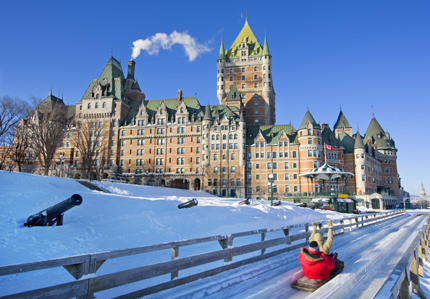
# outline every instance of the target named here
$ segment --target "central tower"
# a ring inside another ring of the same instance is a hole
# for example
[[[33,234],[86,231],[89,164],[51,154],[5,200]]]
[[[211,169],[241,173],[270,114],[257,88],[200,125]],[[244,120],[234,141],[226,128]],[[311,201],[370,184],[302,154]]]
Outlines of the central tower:
[[[229,49],[225,51],[224,44],[222,40],[219,55],[217,62],[217,96],[221,105],[235,106],[239,109],[242,101],[243,105],[243,112],[246,123],[250,125],[274,125],[276,121],[275,104],[275,93],[273,88],[271,66],[272,60],[266,36],[262,47],[248,25],[248,19],[245,24],[241,31]]]

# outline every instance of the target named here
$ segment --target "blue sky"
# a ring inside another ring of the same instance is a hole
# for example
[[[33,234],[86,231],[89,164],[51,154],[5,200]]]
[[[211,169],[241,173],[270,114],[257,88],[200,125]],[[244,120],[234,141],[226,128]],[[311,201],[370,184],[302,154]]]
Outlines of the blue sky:
[[[158,33],[185,32],[212,51],[203,53],[191,63],[180,45],[173,45],[170,50],[160,50],[156,56],[143,52],[136,59],[136,77],[147,99],[176,98],[178,89],[182,89],[185,96],[196,96],[202,104],[217,104],[216,89],[216,61],[222,36],[227,48],[231,45],[244,24],[246,15],[250,26],[259,41],[263,44],[266,31],[273,62],[272,72],[277,104],[277,124],[291,123],[297,128],[300,124],[308,106],[316,121],[334,126],[340,107],[355,131],[358,127],[364,135],[372,116],[372,109],[381,126],[393,136],[398,150],[398,167],[404,189],[418,195],[421,181],[430,190],[430,161],[427,155],[430,145],[428,130],[430,126],[429,114],[430,82],[430,1],[343,0],[339,1],[276,1],[280,3],[253,1],[240,2],[198,1],[127,1],[122,5],[120,1],[3,1],[0,13],[1,58],[0,67],[0,94],[28,99],[31,95],[44,99],[52,87],[53,95],[63,95],[66,104],[73,104],[80,100],[91,79],[98,77],[111,54],[122,62],[124,71],[132,53],[133,41],[150,37]]]

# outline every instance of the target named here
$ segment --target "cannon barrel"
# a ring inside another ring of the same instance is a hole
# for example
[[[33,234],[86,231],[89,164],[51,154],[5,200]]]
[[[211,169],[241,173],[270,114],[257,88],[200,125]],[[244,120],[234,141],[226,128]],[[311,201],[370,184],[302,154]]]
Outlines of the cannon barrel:
[[[195,198],[187,202],[183,203],[179,205],[178,206],[179,209],[186,208],[190,208],[194,206],[197,206],[198,204],[197,198],[196,200]]]
[[[82,202],[82,197],[78,194],[74,194],[69,198],[47,209],[46,212],[48,219],[52,219],[57,217],[57,216],[62,214],[75,206],[79,206]]]
[[[248,197],[247,199],[246,199],[242,201],[238,202],[238,205],[249,205],[250,203],[250,201]]]
[[[70,209],[81,204],[83,200],[79,194],[74,194],[69,198],[53,206],[48,208],[28,217],[27,222],[23,224],[28,227],[37,226],[47,226],[47,225],[51,226],[56,223],[58,226],[63,224],[63,214]]]

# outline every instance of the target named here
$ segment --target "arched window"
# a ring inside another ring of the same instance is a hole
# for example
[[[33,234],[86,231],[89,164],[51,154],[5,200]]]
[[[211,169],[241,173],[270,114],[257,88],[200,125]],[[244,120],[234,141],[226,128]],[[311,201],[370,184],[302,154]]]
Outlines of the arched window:
[[[220,139],[219,135],[216,135],[216,140],[219,140]]]
[[[160,109],[160,114],[163,114],[163,109]]]
[[[98,108],[98,103],[95,103],[95,108]]]
[[[225,134],[223,136],[223,140],[226,140],[227,138]]]
[[[215,140],[215,135],[212,135],[212,138],[210,139]]]
[[[104,102],[103,101],[102,108],[106,108],[106,103]]]
[[[238,135],[236,133],[234,136],[234,139],[237,139],[238,137]]]
[[[88,103],[88,109],[91,109],[91,103]]]
[[[229,139],[233,139],[233,135],[231,133],[229,136]]]
[[[180,110],[180,113],[183,113],[184,111],[182,107]]]

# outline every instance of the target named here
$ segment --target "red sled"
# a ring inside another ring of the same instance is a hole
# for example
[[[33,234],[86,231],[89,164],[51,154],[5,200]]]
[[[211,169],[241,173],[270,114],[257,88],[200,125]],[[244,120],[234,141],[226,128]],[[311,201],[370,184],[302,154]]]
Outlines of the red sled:
[[[291,284],[291,287],[300,290],[311,292],[313,292],[328,282],[343,271],[344,265],[343,261],[339,261],[339,266],[336,271],[330,275],[328,279],[317,280],[306,277],[305,276],[297,280]]]

